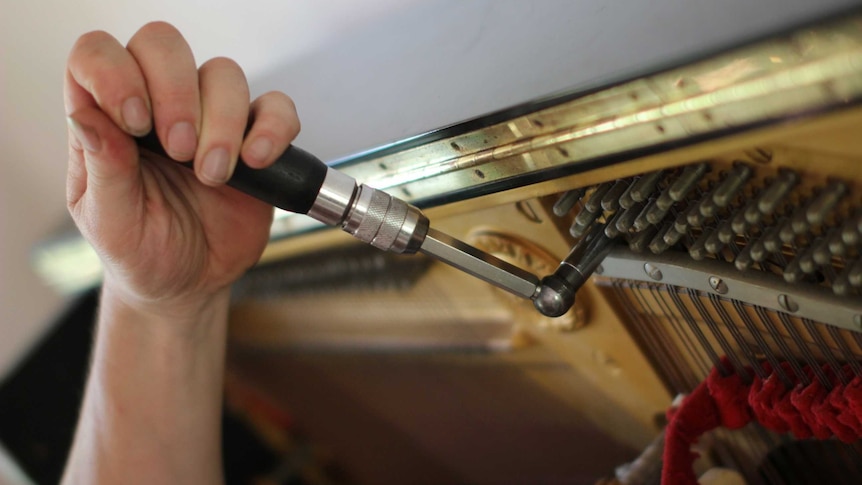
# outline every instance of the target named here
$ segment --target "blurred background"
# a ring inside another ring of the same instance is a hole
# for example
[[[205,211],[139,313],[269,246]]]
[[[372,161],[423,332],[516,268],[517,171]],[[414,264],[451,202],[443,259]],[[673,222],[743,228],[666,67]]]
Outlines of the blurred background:
[[[0,17],[0,218],[0,380],[7,376],[71,300],[45,285],[32,270],[29,254],[35,245],[71,224],[65,210],[65,124],[62,100],[62,83],[66,54],[78,36],[93,29],[107,30],[124,44],[141,24],[156,19],[173,23],[186,35],[199,63],[218,54],[234,58],[246,69],[253,96],[274,89],[285,91],[295,99],[304,128],[296,143],[328,161],[554,93],[600,85],[688,60],[835,12],[857,3],[852,0],[763,0],[757,3],[744,0],[617,0],[542,1],[492,0],[308,0],[190,1],[4,0]],[[22,483],[12,462],[0,458],[0,483]]]

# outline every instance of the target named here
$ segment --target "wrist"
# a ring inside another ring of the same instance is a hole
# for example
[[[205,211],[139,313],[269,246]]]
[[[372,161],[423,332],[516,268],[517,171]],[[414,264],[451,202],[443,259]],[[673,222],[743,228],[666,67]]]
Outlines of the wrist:
[[[108,320],[114,324],[123,325],[146,326],[148,331],[198,338],[210,328],[222,322],[226,323],[230,296],[230,287],[226,287],[210,292],[191,293],[169,298],[153,299],[139,296],[106,273],[102,289],[100,305],[102,312],[112,313],[116,317]]]

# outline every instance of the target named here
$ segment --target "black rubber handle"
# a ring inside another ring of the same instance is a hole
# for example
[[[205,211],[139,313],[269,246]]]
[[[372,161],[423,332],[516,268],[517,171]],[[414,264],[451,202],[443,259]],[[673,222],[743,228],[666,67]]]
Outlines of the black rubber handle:
[[[269,167],[261,169],[250,168],[240,159],[231,178],[227,184],[253,197],[279,208],[292,212],[306,214],[312,206],[322,186],[328,167],[315,156],[297,147],[289,146],[285,152]],[[161,157],[170,159],[153,130],[149,135],[136,139],[139,146]],[[192,162],[182,164],[192,169]]]

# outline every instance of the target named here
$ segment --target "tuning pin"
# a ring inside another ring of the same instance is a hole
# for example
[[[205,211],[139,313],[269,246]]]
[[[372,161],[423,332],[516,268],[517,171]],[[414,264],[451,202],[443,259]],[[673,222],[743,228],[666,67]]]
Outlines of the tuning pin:
[[[752,246],[749,245],[744,248],[736,257],[734,260],[734,264],[738,270],[743,271],[747,270],[753,263],[754,259],[751,254],[752,250]]]
[[[765,215],[769,215],[773,213],[781,202],[791,191],[798,181],[798,176],[795,172],[788,170],[782,170],[774,181],[764,191],[758,199],[757,209],[760,214]]]
[[[624,233],[629,231],[634,225],[645,204],[644,202],[636,202],[635,205],[631,206],[623,211],[621,216],[616,224],[618,230]]]
[[[593,192],[589,199],[585,202],[584,207],[586,210],[592,213],[600,213],[602,209],[601,203],[604,196],[612,186],[614,182],[605,182],[598,186]]]
[[[631,207],[636,203],[632,195],[632,191],[637,182],[643,177],[637,179],[629,185],[619,198],[619,204],[622,209],[627,209]]]
[[[848,248],[846,244],[844,243],[842,235],[842,231],[837,230],[830,233],[830,235],[827,240],[829,250],[833,255],[837,256],[841,256],[846,253]]]
[[[719,210],[719,206],[714,202],[713,198],[708,197],[701,200],[701,201],[698,207],[699,213],[703,218],[707,218],[715,216]]]
[[[814,247],[812,246],[802,252],[797,258],[799,262],[799,266],[802,271],[807,274],[811,274],[815,272],[818,266],[813,257]]]
[[[796,237],[796,233],[793,226],[793,219],[787,219],[782,223],[778,233],[779,238],[782,243],[788,244],[794,241]]]
[[[811,223],[806,215],[807,211],[803,208],[795,211],[791,217],[790,224],[790,230],[792,233],[791,242],[796,235],[803,234],[811,229]],[[786,242],[790,242],[782,236],[782,239]]]
[[[752,174],[752,169],[747,165],[739,163],[728,174],[726,178],[717,187],[713,195],[712,199],[715,205],[722,208],[727,206],[732,202],[734,198],[742,188]]]
[[[862,212],[858,215],[850,219],[842,225],[841,234],[842,241],[849,246],[855,246],[862,242],[862,232],[859,228],[862,223]]]
[[[783,244],[783,241],[780,236],[781,229],[782,229],[787,221],[783,221],[769,228],[760,239],[763,244],[765,249],[770,253],[774,253],[779,252]]]
[[[655,204],[652,204],[646,214],[646,218],[649,223],[655,225],[660,223],[664,218],[667,214],[673,202],[672,202],[665,207],[662,204],[662,200],[666,192],[664,192],[657,200],[656,198]]]
[[[683,200],[690,191],[696,186],[707,171],[709,167],[707,163],[699,163],[699,164],[686,167],[678,178],[669,188],[667,192],[670,199],[675,202]]]
[[[561,217],[567,214],[581,198],[585,192],[585,188],[579,188],[577,189],[569,190],[562,195],[553,206],[552,211],[557,217]]]
[[[706,240],[710,238],[713,232],[712,228],[704,228],[703,232],[694,243],[689,250],[689,254],[693,259],[698,260],[702,260],[707,256],[708,252],[705,247]]]
[[[664,242],[669,246],[673,246],[683,237],[685,233],[677,230],[675,226],[671,226],[665,233],[663,237]]]
[[[849,275],[852,267],[848,265],[838,274],[832,283],[833,292],[837,295],[841,296],[845,296],[849,293],[851,289],[851,285],[849,279]]]
[[[634,183],[630,192],[630,196],[634,202],[641,202],[647,200],[654,191],[656,186],[663,176],[665,172],[661,171],[656,171],[643,176]]]
[[[703,245],[705,250],[710,254],[718,254],[725,245],[725,243],[720,239],[718,230],[712,231],[710,235],[706,238]]]
[[[572,224],[569,231],[574,238],[579,238],[583,236],[601,214],[601,211],[593,212],[589,211],[586,205],[578,214]]]
[[[749,224],[755,224],[760,221],[759,216],[752,223],[747,216],[751,211],[760,214],[756,207],[757,203],[754,199],[746,205],[744,209],[738,210],[734,215],[731,221],[732,230],[737,234],[744,234]]]
[[[784,268],[783,276],[786,282],[791,283],[795,283],[801,281],[804,276],[804,273],[800,267],[799,262],[799,258],[795,258]]]
[[[735,215],[734,219],[735,223],[740,212],[742,215],[739,224],[742,224],[743,230],[746,224],[758,224],[764,215],[758,208],[758,202],[756,199],[751,201],[745,206],[744,210],[739,212]]]
[[[611,219],[611,220],[606,223],[604,231],[605,234],[608,238],[613,239],[617,237],[623,233],[618,228],[618,223],[624,213],[623,211],[617,211]]]
[[[830,264],[833,258],[833,254],[830,248],[830,240],[835,237],[838,231],[837,230],[833,230],[824,237],[819,239],[812,246],[813,249],[812,254],[813,259],[817,264],[824,265]]]
[[[817,225],[823,223],[829,213],[838,203],[847,191],[847,185],[840,181],[832,181],[825,190],[820,193],[812,202],[809,206],[805,214],[807,222],[811,225]]]
[[[629,185],[625,180],[617,180],[614,184],[602,198],[601,203],[603,210],[611,212],[617,211],[620,207],[620,198],[624,192],[628,189]]]
[[[649,215],[655,206],[656,199],[650,199],[645,205],[635,220],[633,227],[636,232],[639,232],[654,224],[650,220]]]
[[[650,243],[649,246],[650,251],[655,254],[659,254],[662,253],[670,247],[664,240],[664,236],[668,231],[673,230],[673,225],[671,224],[665,228],[657,233]]]
[[[848,280],[851,286],[856,287],[862,287],[862,258],[861,258],[851,265],[849,265]]]
[[[655,226],[651,225],[639,232],[633,237],[629,243],[629,247],[633,252],[640,253],[647,250],[651,241],[655,236],[659,229]]]
[[[723,244],[727,244],[731,243],[734,239],[737,233],[733,227],[732,221],[726,221],[721,224],[716,232],[716,236]]]
[[[705,219],[705,218],[700,210],[700,203],[695,203],[685,212],[685,216],[687,225],[694,227],[701,227]]]
[[[752,243],[748,246],[750,255],[753,261],[757,262],[761,262],[765,261],[769,253],[766,249],[761,238]]]

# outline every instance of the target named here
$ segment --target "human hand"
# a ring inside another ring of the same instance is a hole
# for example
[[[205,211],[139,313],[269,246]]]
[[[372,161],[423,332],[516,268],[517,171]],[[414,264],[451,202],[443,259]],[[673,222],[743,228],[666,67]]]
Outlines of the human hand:
[[[257,261],[267,241],[272,217],[272,208],[223,184],[233,171],[239,154],[253,169],[269,166],[299,132],[299,123],[292,100],[282,93],[267,93],[250,104],[248,86],[241,68],[229,59],[215,58],[197,68],[190,48],[180,33],[167,23],[155,22],[142,27],[125,47],[105,32],[93,32],[80,37],[70,53],[65,79],[65,107],[70,126],[67,204],[73,219],[100,256],[105,270],[105,284],[127,304],[147,311],[167,314],[199,311],[216,294],[224,294],[231,283]],[[170,157],[180,161],[194,160],[194,172],[167,160],[141,157],[133,138],[154,129]]]

